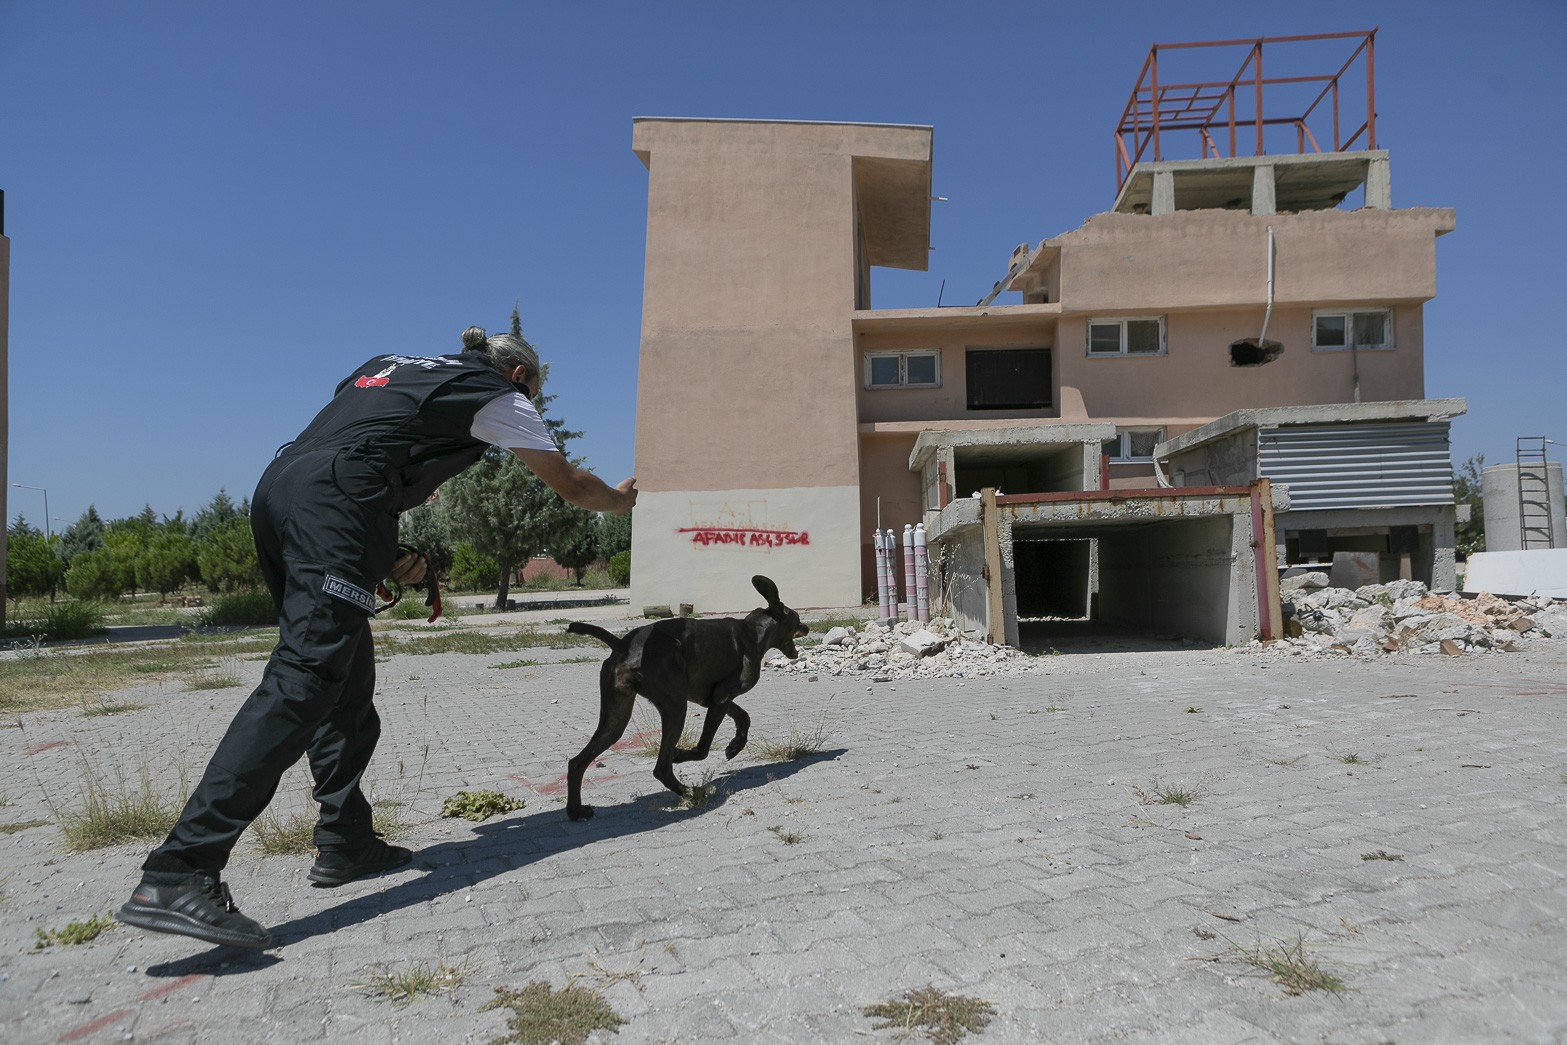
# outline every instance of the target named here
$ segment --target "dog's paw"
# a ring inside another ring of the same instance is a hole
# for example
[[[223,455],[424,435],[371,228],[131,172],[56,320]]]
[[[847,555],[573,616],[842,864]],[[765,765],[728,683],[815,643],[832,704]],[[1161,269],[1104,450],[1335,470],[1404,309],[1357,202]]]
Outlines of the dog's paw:
[[[568,809],[568,816],[573,821],[582,821],[591,820],[594,815],[594,807],[585,805],[574,809]]]
[[[732,760],[743,750],[747,742],[743,739],[737,738],[732,740],[725,750],[726,760]]]

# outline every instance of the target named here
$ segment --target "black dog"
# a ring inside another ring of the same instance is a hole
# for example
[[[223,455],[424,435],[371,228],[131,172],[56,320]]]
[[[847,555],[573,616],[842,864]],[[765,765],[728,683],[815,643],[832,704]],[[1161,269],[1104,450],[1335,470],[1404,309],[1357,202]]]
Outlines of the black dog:
[[[661,717],[662,735],[654,774],[667,788],[683,796],[690,792],[674,773],[673,763],[706,758],[720,722],[726,715],[734,720],[737,733],[724,752],[732,760],[747,743],[750,718],[733,700],[757,684],[764,654],[775,647],[792,660],[798,653],[793,640],[809,633],[796,611],[781,603],[775,583],[759,574],[751,582],[769,604],[743,618],[670,618],[634,629],[622,639],[594,625],[572,621],[566,631],[595,636],[613,649],[601,667],[601,707],[598,725],[590,741],[568,764],[568,814],[572,820],[591,819],[594,809],[581,802],[581,785],[586,768],[624,735],[637,693],[654,703]],[[679,748],[688,701],[709,709],[697,748],[689,750]]]

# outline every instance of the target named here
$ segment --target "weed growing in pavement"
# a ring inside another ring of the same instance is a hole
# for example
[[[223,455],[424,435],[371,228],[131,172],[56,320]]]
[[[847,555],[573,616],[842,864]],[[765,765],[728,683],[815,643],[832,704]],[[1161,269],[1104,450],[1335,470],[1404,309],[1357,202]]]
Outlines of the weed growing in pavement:
[[[133,790],[127,788],[122,777],[119,791],[112,791],[83,756],[81,790],[84,806],[79,810],[62,812],[55,808],[56,819],[61,825],[67,849],[74,852],[82,852],[136,840],[162,840],[173,826],[189,792],[187,773],[182,766],[179,772],[179,798],[171,798],[153,788],[150,767],[144,758],[139,774],[139,786]]]
[[[522,809],[526,806],[523,801],[493,790],[482,790],[477,792],[460,791],[443,802],[440,815],[444,817],[458,817],[475,822],[481,822],[493,816]]]
[[[1303,932],[1292,942],[1270,945],[1258,944],[1250,948],[1244,948],[1231,941],[1232,951],[1218,957],[1236,960],[1265,972],[1291,996],[1317,990],[1340,994],[1348,989],[1344,980],[1336,974],[1324,968],[1319,961],[1305,951]]]
[[[1370,760],[1362,758],[1358,753],[1347,753],[1345,754],[1333,754],[1332,757],[1345,764],[1354,765],[1368,764]]]
[[[540,662],[535,659],[522,659],[520,660],[504,662],[499,664],[490,665],[489,667],[494,670],[504,670],[508,669],[538,666]]]
[[[1364,853],[1360,856],[1363,861],[1372,861],[1376,860],[1389,861],[1402,861],[1404,856],[1397,854],[1391,854],[1384,850],[1379,849],[1372,852]]]
[[[512,1010],[507,1019],[508,1035],[494,1040],[491,1045],[547,1045],[553,1041],[563,1045],[584,1045],[590,1033],[598,1029],[614,1033],[627,1022],[612,1010],[600,991],[569,985],[557,991],[551,989],[546,981],[533,981],[520,990],[503,987],[495,988],[496,997],[481,1008],[485,1010],[506,1008]]]
[[[89,942],[104,932],[115,927],[118,923],[109,914],[101,916],[94,915],[83,921],[72,921],[62,930],[35,930],[34,950],[40,950],[56,944],[65,945],[74,945]]]
[[[824,726],[820,722],[812,732],[792,730],[785,740],[761,740],[752,747],[753,756],[759,760],[773,762],[787,762],[802,759],[819,753],[825,748],[827,739]]]
[[[443,961],[434,963],[415,963],[405,970],[397,971],[384,967],[372,972],[364,983],[353,984],[353,989],[361,991],[378,1000],[388,1001],[396,1005],[405,1004],[425,996],[447,994],[455,1005],[456,991],[465,979],[468,969],[468,961],[455,965]]]
[[[214,665],[210,663],[202,664],[187,673],[185,678],[187,690],[196,691],[231,688],[241,685],[241,680],[231,660],[226,662],[221,661]]]
[[[0,793],[0,808],[4,808],[12,804],[12,800],[9,794]]]
[[[1142,805],[1171,804],[1185,808],[1207,793],[1200,787],[1186,787],[1178,785],[1162,785],[1156,778],[1147,790],[1134,786],[1132,791]]]
[[[906,991],[900,998],[867,1006],[862,1010],[864,1015],[884,1021],[873,1026],[874,1030],[895,1029],[910,1035],[917,1028],[924,1030],[928,1037],[938,1045],[951,1045],[969,1033],[977,1034],[984,1030],[995,1014],[994,1006],[988,1001],[948,993],[928,985],[923,988]]]
[[[700,780],[688,784],[688,793],[677,798],[671,809],[685,811],[698,809],[704,806],[717,795],[717,786],[714,781],[715,773],[709,770],[704,772]]]
[[[1190,714],[1194,714],[1201,713],[1203,710],[1200,706],[1190,705],[1185,708],[1185,713]]]
[[[1303,754],[1292,759],[1266,759],[1268,764],[1281,767],[1288,767],[1296,765],[1306,757]]]
[[[794,831],[786,831],[777,825],[768,829],[787,845],[794,845],[798,844],[804,840],[804,834]]]
[[[603,658],[591,656],[581,656],[577,657],[567,658],[557,662],[561,664],[570,664],[599,663]]]

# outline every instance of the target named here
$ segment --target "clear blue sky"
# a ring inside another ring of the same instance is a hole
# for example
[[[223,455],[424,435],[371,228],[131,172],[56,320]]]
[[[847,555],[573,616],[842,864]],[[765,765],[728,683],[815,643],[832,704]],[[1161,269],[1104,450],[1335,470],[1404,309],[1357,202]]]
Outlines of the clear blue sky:
[[[1510,460],[1517,434],[1567,440],[1563,286],[1567,281],[1567,129],[1560,81],[1567,26],[1563,0],[1269,3],[715,2],[214,2],[7,0],[0,7],[0,178],[12,251],[10,342],[10,480],[49,489],[50,514],[72,521],[91,503],[106,517],[201,508],[220,487],[246,497],[271,454],[310,418],[346,371],[376,352],[452,352],[466,324],[502,329],[514,304],[552,371],[553,413],[587,434],[571,448],[611,483],[631,473],[647,174],[630,149],[633,117],[648,115],[932,124],[935,195],[930,272],[874,275],[876,308],[974,302],[1002,275],[1012,246],[1068,231],[1114,200],[1113,129],[1150,43],[1361,30],[1377,27],[1378,144],[1390,150],[1394,205],[1456,207],[1457,231],[1437,241],[1438,296],[1425,310],[1428,396],[1467,396],[1470,414],[1454,423],[1454,463],[1482,451],[1490,463]],[[42,523],[41,495],[11,488],[8,515]]]

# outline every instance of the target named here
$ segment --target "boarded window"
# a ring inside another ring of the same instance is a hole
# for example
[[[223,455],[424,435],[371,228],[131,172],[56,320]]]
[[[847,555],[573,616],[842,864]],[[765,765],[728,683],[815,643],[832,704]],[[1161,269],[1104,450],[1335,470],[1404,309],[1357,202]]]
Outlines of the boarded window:
[[[974,410],[1047,408],[1053,405],[1051,356],[1049,348],[1023,348],[1019,349],[968,349],[966,355],[967,407]]]

